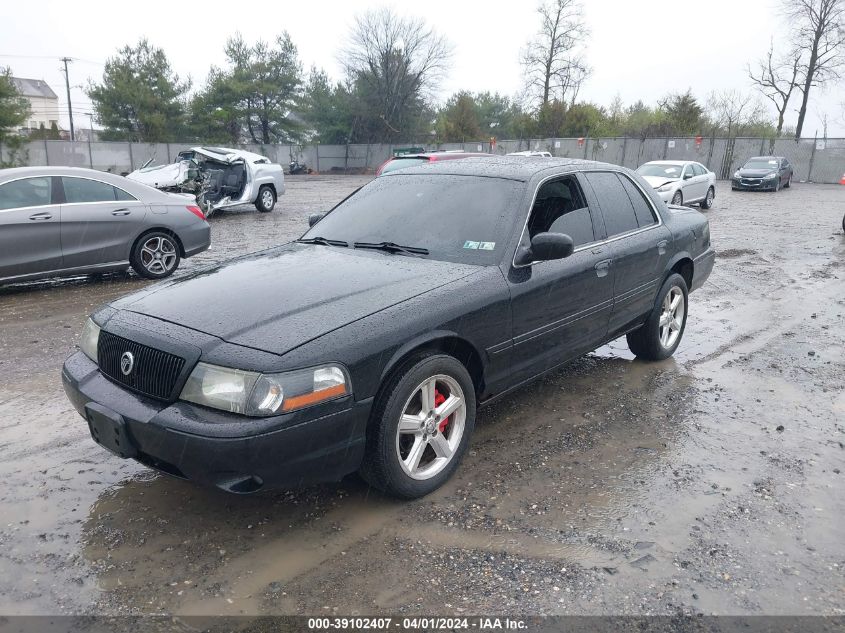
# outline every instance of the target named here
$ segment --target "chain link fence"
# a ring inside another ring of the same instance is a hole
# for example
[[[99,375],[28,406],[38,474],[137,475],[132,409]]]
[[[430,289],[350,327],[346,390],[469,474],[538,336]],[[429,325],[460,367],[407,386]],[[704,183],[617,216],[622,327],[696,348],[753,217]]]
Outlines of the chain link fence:
[[[247,144],[238,147],[263,155],[285,166],[294,159],[304,163],[318,173],[365,173],[373,171],[391,156],[397,148],[414,146],[432,150],[458,150],[499,154],[528,150],[549,151],[553,156],[595,160],[621,165],[634,169],[643,163],[654,160],[692,160],[700,162],[716,173],[718,179],[727,179],[748,157],[768,154],[787,157],[793,165],[796,180],[824,183],[838,183],[845,173],[845,139],[774,139],[705,137],[656,138],[615,137],[611,138],[555,138],[456,143],[430,144],[270,145]],[[178,153],[197,143],[142,143],[39,140],[26,143],[18,157],[19,162],[30,165],[51,165],[84,167],[124,174],[137,169],[151,159],[153,165],[172,162]],[[9,150],[0,146],[0,160],[9,160]]]

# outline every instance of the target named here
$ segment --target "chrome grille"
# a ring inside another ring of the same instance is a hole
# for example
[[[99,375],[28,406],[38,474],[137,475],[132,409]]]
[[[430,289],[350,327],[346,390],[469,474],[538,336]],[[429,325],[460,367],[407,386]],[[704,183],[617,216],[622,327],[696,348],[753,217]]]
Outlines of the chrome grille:
[[[136,392],[159,399],[165,400],[171,398],[178,379],[185,363],[184,358],[134,342],[102,330],[99,337],[97,354],[100,371],[110,379]],[[121,359],[127,351],[131,354],[134,362],[130,372],[124,374],[121,367]]]

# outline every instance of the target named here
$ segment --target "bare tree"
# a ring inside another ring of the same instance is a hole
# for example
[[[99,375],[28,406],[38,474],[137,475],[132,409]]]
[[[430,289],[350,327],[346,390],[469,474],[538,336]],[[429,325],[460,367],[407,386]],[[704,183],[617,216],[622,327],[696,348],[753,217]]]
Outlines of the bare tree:
[[[753,95],[736,90],[724,90],[710,93],[707,103],[707,112],[713,124],[729,137],[738,135],[748,131],[750,127],[762,123],[765,117],[765,108]]]
[[[780,136],[783,130],[785,114],[792,95],[799,82],[801,55],[800,51],[795,51],[779,58],[775,58],[774,43],[772,43],[766,57],[758,61],[756,69],[748,68],[748,74],[755,88],[759,92],[773,103],[778,114],[776,129],[776,135]]]
[[[845,0],[783,0],[784,8],[792,30],[792,38],[795,49],[801,53],[801,80],[799,86],[802,96],[795,136],[800,139],[806,114],[811,88],[839,78],[845,59],[843,52],[845,45]]]
[[[527,91],[539,106],[544,106],[554,99],[570,105],[574,104],[581,86],[591,72],[583,57],[582,46],[589,33],[584,20],[579,0],[547,0],[536,9],[541,17],[541,27],[535,38],[530,41],[522,53],[522,63],[526,77]]]
[[[374,134],[386,140],[410,133],[407,126],[413,110],[419,110],[420,103],[433,91],[438,80],[446,69],[452,53],[451,45],[422,19],[400,17],[386,7],[357,16],[349,40],[340,57],[350,82],[356,88],[363,99],[367,117]]]

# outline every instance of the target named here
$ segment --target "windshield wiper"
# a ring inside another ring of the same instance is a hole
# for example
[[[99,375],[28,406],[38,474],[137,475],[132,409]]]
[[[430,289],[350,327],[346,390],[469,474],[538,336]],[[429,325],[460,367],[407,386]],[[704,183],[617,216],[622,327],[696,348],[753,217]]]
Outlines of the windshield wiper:
[[[392,242],[385,241],[377,243],[361,242],[354,242],[353,246],[356,248],[365,248],[381,250],[388,252],[395,253],[400,252],[415,255],[428,255],[430,250],[420,247],[399,245]]]
[[[324,238],[319,236],[317,237],[300,239],[296,240],[299,243],[313,244],[317,244],[329,246],[339,246],[348,247],[348,242],[340,240],[336,240]]]

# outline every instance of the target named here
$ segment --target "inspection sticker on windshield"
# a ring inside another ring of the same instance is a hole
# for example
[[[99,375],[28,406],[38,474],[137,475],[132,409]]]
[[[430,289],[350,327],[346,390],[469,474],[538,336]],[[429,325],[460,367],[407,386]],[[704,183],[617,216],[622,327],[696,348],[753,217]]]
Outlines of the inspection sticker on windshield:
[[[463,246],[464,249],[478,249],[481,243],[476,241],[472,241],[466,240]]]
[[[480,242],[479,247],[480,250],[494,250],[495,248],[495,242]]]

